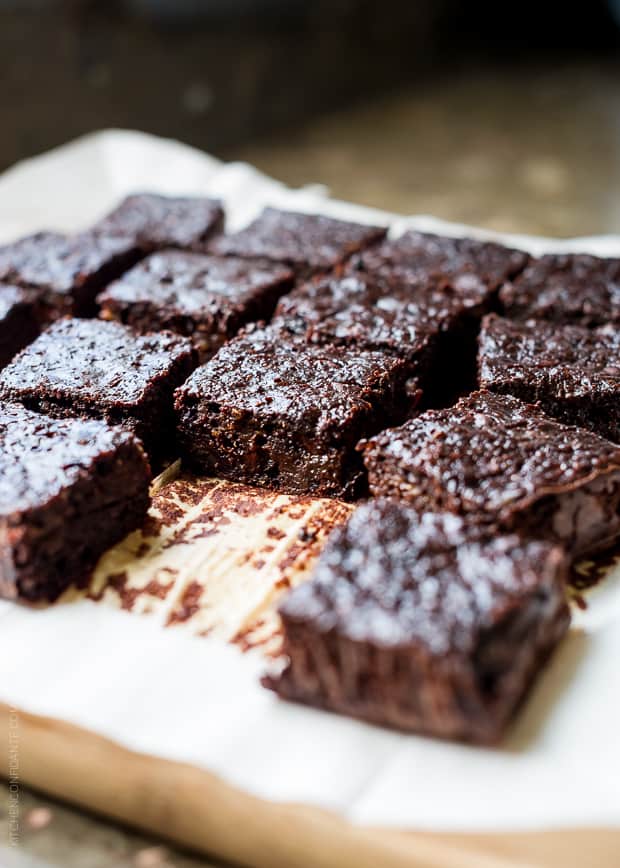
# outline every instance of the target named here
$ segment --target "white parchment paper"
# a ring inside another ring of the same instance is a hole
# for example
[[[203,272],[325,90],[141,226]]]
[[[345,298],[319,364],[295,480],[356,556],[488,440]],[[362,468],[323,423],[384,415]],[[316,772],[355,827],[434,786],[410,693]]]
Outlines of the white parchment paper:
[[[453,830],[489,830],[620,824],[620,568],[588,596],[588,609],[576,612],[572,630],[535,689],[504,745],[497,749],[479,749],[394,733],[339,717],[282,703],[258,685],[262,660],[210,639],[195,639],[161,628],[155,621],[84,601],[37,612],[0,602],[0,700],[29,712],[58,718],[100,733],[131,749],[206,768],[236,786],[265,799],[312,804],[331,809],[356,822],[376,825]],[[15,167],[0,178],[0,241],[43,228],[73,230],[85,227],[128,193],[139,190],[217,195],[225,199],[231,229],[244,224],[266,204],[326,213],[369,222],[391,222],[396,233],[407,226],[459,235],[466,232],[503,239],[537,253],[564,248],[620,256],[620,238],[611,236],[567,241],[501,236],[425,217],[403,218],[331,200],[320,186],[292,191],[243,164],[223,164],[181,144],[131,132],[107,130]]]

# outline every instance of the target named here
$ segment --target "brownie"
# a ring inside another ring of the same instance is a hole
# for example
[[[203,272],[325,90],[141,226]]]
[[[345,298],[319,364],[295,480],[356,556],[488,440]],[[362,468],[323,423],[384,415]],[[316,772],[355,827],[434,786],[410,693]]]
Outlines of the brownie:
[[[449,409],[426,411],[401,427],[383,432],[360,446],[368,470],[371,494],[395,496],[411,503],[421,513],[429,511],[449,511],[505,531],[514,531],[561,543],[575,556],[609,547],[620,534],[620,448],[589,431],[555,422],[535,407],[508,396],[485,391],[472,394]]]
[[[384,238],[387,230],[380,227],[351,223],[322,215],[287,212],[267,207],[257,219],[246,228],[234,234],[220,236],[211,243],[210,251],[219,255],[232,255],[247,258],[264,258],[289,265],[300,276],[304,277],[318,272],[325,271],[343,262],[354,253]]]
[[[376,431],[396,418],[403,419],[407,410],[420,398],[415,383],[408,381],[405,363],[379,353],[355,352],[335,347],[319,347],[284,339],[276,331],[257,329],[226,344],[209,362],[197,369],[176,395],[178,434],[184,457],[198,469],[224,478],[297,493],[309,492],[318,495],[353,497],[365,488],[363,466],[355,446],[359,438]]]
[[[497,289],[507,278],[519,272],[527,262],[528,254],[493,243],[464,238],[453,238],[411,231],[394,240],[388,240],[353,257],[344,269],[345,274],[359,278],[363,275],[383,287],[384,291],[379,297],[379,304],[384,310],[365,315],[373,322],[381,322],[391,315],[397,329],[413,319],[418,321],[422,313],[433,327],[435,348],[429,358],[432,363],[431,378],[423,383],[426,406],[440,406],[452,403],[462,394],[476,388],[476,341],[482,316],[497,306]],[[346,328],[346,319],[359,320],[356,304],[349,314],[339,310],[340,331]],[[359,330],[359,325],[353,325],[353,330]]]
[[[168,250],[151,255],[98,296],[102,318],[122,321],[143,333],[168,329],[191,338],[202,359],[206,359],[244,325],[250,322],[270,319],[279,296],[292,286],[293,274],[287,268],[265,261],[209,256],[188,252]]]
[[[34,291],[6,284],[0,284],[0,368],[5,367],[20,350],[36,338],[39,332],[36,299],[36,295]]]
[[[374,276],[362,271],[352,271],[344,275],[321,276],[302,285],[281,299],[276,310],[275,325],[314,343],[335,344],[367,350],[387,352],[409,362],[413,375],[421,379],[426,398],[435,393],[450,391],[466,368],[472,369],[470,379],[474,381],[475,359],[475,343],[479,322],[490,303],[488,290],[479,281],[451,281],[420,273]]]
[[[18,405],[0,404],[0,596],[28,601],[53,600],[71,583],[85,581],[103,552],[142,524],[149,505],[149,465],[139,441],[131,433],[98,420],[55,419],[31,412]]]
[[[310,580],[291,591],[280,608],[287,665],[280,675],[265,680],[280,696],[403,730],[482,743],[496,743],[547,658],[568,627],[570,617],[564,593],[568,562],[561,548],[542,541],[522,541],[514,535],[489,536],[458,517],[447,514],[421,514],[395,501],[378,499],[360,506],[343,526],[332,533]]]
[[[613,326],[592,329],[533,320],[515,322],[493,315],[484,319],[479,341],[479,380],[481,387],[505,394],[510,394],[527,402],[538,402],[545,413],[565,423],[584,427],[615,442],[620,442],[620,329]]]
[[[620,259],[605,259],[583,254],[566,254],[562,255],[548,255],[533,260],[517,279],[506,284],[499,293],[504,315],[514,319],[538,318],[561,323],[593,327],[610,323],[620,324]]]
[[[147,336],[138,335],[130,328],[117,323],[98,320],[66,319],[53,324],[15,358],[0,374],[0,399],[21,403],[30,409],[58,417],[75,416],[102,418],[112,424],[123,424],[131,428],[144,444],[151,457],[161,457],[171,446],[174,432],[173,409],[173,390],[187,378],[195,366],[195,353],[188,339],[164,332]]]
[[[201,197],[172,197],[146,193],[127,196],[116,208],[93,227],[93,231],[103,236],[124,236],[130,238],[145,253],[168,247],[203,250],[207,239],[223,228],[224,214],[221,203],[217,200]]]
[[[42,320],[46,322],[67,314],[78,316],[90,316],[96,313],[95,296],[108,283],[118,277],[138,260],[141,254],[133,242],[124,238],[106,238],[87,233],[68,237],[55,233],[41,232],[0,247],[0,282],[36,290],[38,295],[38,307]]]
[[[468,238],[457,238],[413,231],[408,231],[396,239],[390,239],[354,258],[351,263],[351,267],[374,274],[387,273],[420,273],[450,280],[470,290],[477,285],[484,287],[487,292],[496,291],[503,283],[521,272],[529,260],[528,254],[493,242],[486,242]]]

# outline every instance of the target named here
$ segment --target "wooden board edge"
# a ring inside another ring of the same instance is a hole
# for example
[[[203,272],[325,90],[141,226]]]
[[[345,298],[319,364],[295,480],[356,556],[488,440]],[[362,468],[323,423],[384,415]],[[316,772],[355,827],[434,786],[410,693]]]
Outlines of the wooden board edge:
[[[195,850],[254,868],[383,868],[546,868],[566,868],[571,865],[596,864],[598,868],[616,868],[620,842],[620,829],[578,829],[499,834],[458,834],[416,833],[354,826],[328,812],[304,806],[269,802],[237,790],[205,770],[130,751],[99,735],[64,722],[17,711],[0,702],[0,728],[7,746],[10,732],[17,749],[20,782],[48,794]],[[9,750],[2,752],[1,775],[9,777]]]

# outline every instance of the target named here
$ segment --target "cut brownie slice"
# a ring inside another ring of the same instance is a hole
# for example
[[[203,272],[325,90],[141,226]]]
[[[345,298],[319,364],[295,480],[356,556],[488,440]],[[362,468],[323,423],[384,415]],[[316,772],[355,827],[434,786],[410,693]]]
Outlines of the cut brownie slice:
[[[405,363],[379,353],[353,352],[335,347],[322,348],[284,339],[269,329],[256,330],[225,345],[209,362],[197,370],[176,394],[178,433],[185,456],[201,470],[229,479],[295,492],[351,497],[361,492],[365,483],[362,463],[355,447],[359,438],[386,426],[394,418],[404,419],[408,408],[420,398],[415,384],[408,381]]]
[[[68,237],[54,233],[42,232],[0,247],[0,281],[36,290],[38,294],[38,307],[43,321],[50,321],[66,314],[78,316],[90,316],[96,314],[95,297],[102,288],[137,262],[141,254],[132,241],[124,238],[103,238],[89,233]]]
[[[21,403],[30,409],[56,416],[89,416],[104,419],[113,424],[126,424],[142,439],[151,457],[163,457],[171,445],[174,431],[173,412],[173,392],[187,377],[196,365],[195,352],[187,339],[168,333],[140,336],[131,329],[117,323],[94,320],[69,319],[56,322],[38,337],[36,341],[20,353],[0,375],[0,398]]]
[[[274,326],[302,336],[309,342],[340,345],[390,353],[411,363],[412,373],[422,379],[426,400],[433,394],[449,394],[467,365],[473,370],[475,357],[475,339],[481,317],[489,306],[489,293],[482,283],[466,274],[451,281],[424,274],[373,275],[353,271],[341,276],[322,276],[304,284],[282,299],[277,307]]]
[[[270,319],[279,296],[291,287],[293,280],[292,271],[265,261],[208,256],[180,251],[169,250],[153,254],[104,291],[98,298],[102,318],[118,320],[143,333],[168,329],[190,337],[204,361],[246,323]]]
[[[202,250],[208,238],[223,228],[224,212],[218,200],[201,197],[174,197],[152,194],[135,194],[124,199],[120,205],[93,227],[93,231],[104,236],[124,236],[129,238],[146,253],[167,247]]]
[[[484,319],[479,341],[479,380],[481,387],[505,394],[510,394],[527,402],[538,402],[545,412],[563,422],[587,428],[615,442],[620,442],[620,329],[613,326],[590,330],[577,326],[564,326],[537,320],[515,322],[492,315]]]
[[[519,277],[502,288],[500,298],[505,315],[514,319],[538,318],[561,323],[574,324],[590,327],[611,323],[620,324],[620,259],[605,259],[583,254],[566,254],[562,255],[547,255],[532,261]]]
[[[488,292],[496,291],[503,283],[521,272],[529,260],[528,254],[496,243],[480,241],[469,238],[456,238],[412,231],[408,231],[395,240],[388,240],[354,258],[351,263],[352,267],[375,275],[401,273],[411,274],[420,273],[430,276],[465,280],[466,275],[470,276],[470,287],[475,279]]]
[[[248,258],[263,258],[288,264],[300,277],[327,270],[343,262],[352,254],[384,238],[387,229],[380,227],[351,223],[320,215],[280,211],[272,208],[266,208],[256,220],[243,230],[235,234],[221,236],[213,241],[210,246],[211,252],[221,255],[232,255]]]
[[[141,446],[131,433],[96,420],[52,419],[15,405],[0,405],[0,596],[30,601],[53,600],[71,583],[85,580],[103,552],[143,523],[149,504],[149,465]]]
[[[588,431],[556,422],[534,407],[514,398],[483,391],[461,400],[452,408],[425,412],[399,428],[385,431],[359,447],[363,449],[372,494],[397,496],[411,502],[421,514],[428,511],[450,511],[480,523],[563,543],[574,556],[610,546],[620,534],[620,448]]]
[[[441,291],[434,295],[432,290],[427,293],[425,285],[410,286],[401,282],[390,284],[376,280],[361,273],[342,276],[321,276],[303,284],[281,299],[276,309],[274,327],[304,338],[310,343],[338,345],[365,350],[382,351],[410,360],[421,359],[426,355],[441,325],[443,311],[440,305],[449,303],[447,297]]]
[[[280,676],[265,678],[265,683],[284,697],[396,728],[450,738],[487,743],[497,742],[547,657],[568,627],[570,617],[563,590],[568,567],[562,549],[544,542],[522,541],[515,536],[486,536],[459,518],[448,514],[419,514],[391,500],[375,500],[357,508],[344,527],[332,532],[311,580],[291,591],[280,608],[284,638],[283,650],[289,663]]]
[[[507,279],[521,270],[527,261],[527,254],[496,244],[465,238],[451,238],[415,232],[408,232],[394,240],[388,240],[354,257],[345,268],[345,273],[359,276],[363,274],[384,287],[385,293],[379,304],[386,308],[397,300],[393,313],[395,324],[406,323],[405,311],[417,318],[423,313],[432,326],[437,337],[429,382],[423,382],[426,406],[439,406],[453,403],[460,393],[471,391],[476,383],[476,340],[482,316],[496,307],[498,287]]]
[[[5,367],[18,352],[37,337],[39,330],[36,301],[36,292],[5,284],[0,284],[0,368]]]

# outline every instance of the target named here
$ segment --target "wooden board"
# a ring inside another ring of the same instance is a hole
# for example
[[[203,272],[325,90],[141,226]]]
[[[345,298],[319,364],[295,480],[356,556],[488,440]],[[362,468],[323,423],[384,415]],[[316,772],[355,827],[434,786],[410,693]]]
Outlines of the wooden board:
[[[269,803],[232,788],[214,776],[196,768],[130,752],[105,739],[67,724],[18,712],[20,780],[37,789],[196,850],[256,868],[530,868],[617,867],[620,850],[620,831],[611,829],[563,830],[501,834],[426,834],[354,827],[326,812],[300,806]],[[0,703],[0,733],[6,745],[10,722],[15,713]],[[8,776],[7,754],[3,751],[0,772]]]

